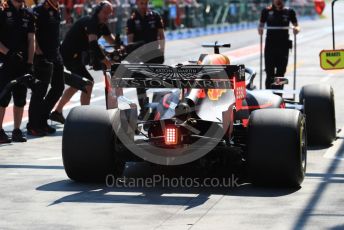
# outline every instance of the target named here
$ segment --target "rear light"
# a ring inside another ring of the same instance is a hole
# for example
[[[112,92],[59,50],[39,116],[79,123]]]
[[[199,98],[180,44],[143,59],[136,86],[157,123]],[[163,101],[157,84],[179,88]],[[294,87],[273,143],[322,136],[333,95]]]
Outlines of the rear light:
[[[168,145],[177,145],[179,142],[179,131],[177,127],[171,126],[169,126],[165,128],[165,144]]]

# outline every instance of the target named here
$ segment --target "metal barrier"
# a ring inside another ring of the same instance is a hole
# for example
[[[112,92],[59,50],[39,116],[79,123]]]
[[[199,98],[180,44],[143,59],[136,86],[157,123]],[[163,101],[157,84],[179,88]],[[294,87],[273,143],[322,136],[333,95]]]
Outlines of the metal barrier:
[[[184,3],[178,4],[170,4],[163,7],[154,9],[160,13],[164,21],[167,32],[179,31],[187,29],[207,28],[208,27],[213,30],[214,26],[222,26],[227,27],[236,24],[254,23],[258,21],[262,9],[272,2],[270,1],[241,1],[235,0],[223,1],[207,0],[209,1],[199,0],[200,4],[193,0],[193,4],[188,4]],[[92,14],[95,5],[87,4],[76,4],[71,9],[63,5],[61,6],[63,22],[61,24],[61,38],[63,38],[71,26],[73,22],[83,16]],[[116,5],[118,4],[113,4],[114,13],[109,22],[110,30],[115,34],[125,34],[126,22],[130,16],[133,9],[132,5],[126,4]],[[292,7],[296,12],[298,16],[304,16],[315,17],[316,14],[313,1],[305,0],[289,1],[288,6]]]

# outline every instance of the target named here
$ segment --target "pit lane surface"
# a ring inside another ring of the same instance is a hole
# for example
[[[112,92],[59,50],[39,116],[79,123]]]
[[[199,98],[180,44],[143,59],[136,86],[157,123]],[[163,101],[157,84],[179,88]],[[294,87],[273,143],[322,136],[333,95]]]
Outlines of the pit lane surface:
[[[184,188],[180,186],[176,188],[158,186],[154,188],[113,188],[100,184],[80,184],[70,181],[64,172],[61,156],[61,138],[63,127],[57,124],[58,131],[55,136],[30,139],[28,143],[4,145],[0,146],[0,229],[72,229],[76,228],[93,229],[241,229],[344,229],[344,133],[339,131],[337,140],[332,147],[309,147],[307,175],[301,189],[296,190],[255,188],[248,184],[244,184],[237,188]],[[319,68],[319,52],[323,49],[332,49],[329,8],[327,12],[327,18],[321,20],[301,22],[302,31],[298,38],[298,86],[311,83],[330,84],[335,89],[337,128],[341,129],[344,125],[344,100],[344,71],[335,71],[325,72]],[[201,51],[208,52],[199,48],[201,43],[216,40],[232,43],[232,49],[228,50],[228,54],[233,57],[233,62],[255,67],[258,72],[259,62],[259,45],[256,30],[248,30],[167,43],[167,64],[176,63],[196,59]],[[124,175],[133,178],[148,178],[158,174],[168,174],[173,177],[194,175],[186,169],[178,169],[178,173],[169,170],[153,167],[148,164],[128,164]],[[339,13],[336,16],[337,28],[337,48],[344,48],[344,15]],[[104,106],[104,101],[101,77],[98,73],[97,84],[92,103],[96,105]],[[343,12],[344,4],[338,1],[336,12]],[[76,96],[68,107],[71,108],[79,103]],[[288,70],[290,77],[292,72],[292,55]],[[10,131],[12,127],[9,119],[5,128]],[[132,89],[126,92],[129,97],[135,94]]]

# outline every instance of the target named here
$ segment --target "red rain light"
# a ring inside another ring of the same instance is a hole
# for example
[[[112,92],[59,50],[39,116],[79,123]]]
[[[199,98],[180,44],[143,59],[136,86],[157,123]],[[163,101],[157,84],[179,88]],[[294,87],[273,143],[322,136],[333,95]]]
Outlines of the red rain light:
[[[166,127],[165,132],[165,144],[168,145],[174,145],[178,144],[179,136],[178,129],[177,127],[169,126],[171,127]]]

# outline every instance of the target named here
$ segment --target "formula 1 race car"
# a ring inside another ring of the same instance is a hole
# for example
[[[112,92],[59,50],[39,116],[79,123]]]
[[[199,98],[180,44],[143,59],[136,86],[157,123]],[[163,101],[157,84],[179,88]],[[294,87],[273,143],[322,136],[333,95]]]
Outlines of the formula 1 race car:
[[[248,175],[251,182],[260,185],[293,187],[300,186],[305,176],[307,156],[307,142],[316,145],[329,145],[336,138],[334,95],[331,87],[322,85],[308,85],[303,87],[300,94],[299,102],[287,101],[272,91],[255,89],[253,82],[256,73],[242,65],[230,65],[229,57],[219,54],[219,48],[231,45],[214,43],[206,46],[215,48],[215,54],[202,55],[196,63],[172,66],[153,64],[114,64],[111,70],[111,78],[107,78],[107,110],[101,107],[87,106],[76,107],[69,113],[64,127],[62,149],[63,161],[66,173],[72,180],[85,182],[92,181],[104,181],[107,175],[119,176],[123,173],[125,163],[133,161],[147,161],[155,164],[171,166],[197,162],[217,161],[223,163],[223,157],[235,154],[247,165]],[[138,120],[136,105],[113,92],[120,88],[151,88],[153,96],[147,105],[150,111],[145,120]]]

